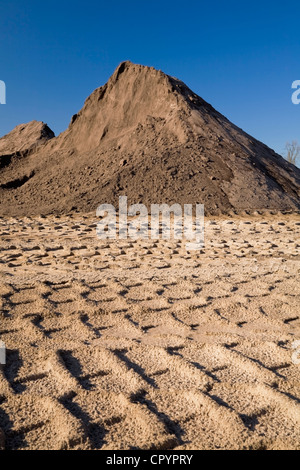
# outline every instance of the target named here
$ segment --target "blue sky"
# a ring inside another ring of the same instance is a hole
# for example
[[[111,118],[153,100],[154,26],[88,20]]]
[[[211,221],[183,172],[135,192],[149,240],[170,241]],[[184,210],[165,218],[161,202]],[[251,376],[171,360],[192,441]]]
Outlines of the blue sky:
[[[292,82],[300,79],[300,2],[252,1],[165,1],[161,0],[141,1],[61,1],[44,2],[33,0],[26,2],[15,0],[7,2],[0,0],[0,79],[7,83],[7,105],[0,105],[0,135],[4,135],[18,124],[35,119],[44,121],[58,134],[68,126],[71,116],[81,108],[86,98],[95,88],[104,84],[120,62],[127,59],[137,63],[153,66],[181,79],[198,94],[240,127],[279,152],[283,151],[286,141],[300,140],[300,106],[291,104]]]

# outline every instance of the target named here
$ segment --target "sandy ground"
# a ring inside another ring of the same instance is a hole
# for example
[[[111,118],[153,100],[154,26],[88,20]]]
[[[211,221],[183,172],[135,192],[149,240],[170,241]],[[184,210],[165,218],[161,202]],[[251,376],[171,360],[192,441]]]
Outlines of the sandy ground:
[[[292,343],[300,338],[299,294],[300,218],[294,214],[206,220],[206,249],[201,253],[187,253],[183,241],[100,241],[95,234],[95,219],[87,214],[70,217],[0,219],[1,241],[0,264],[0,338],[7,345],[7,364],[0,369],[0,448],[19,449],[300,449],[300,366],[292,363]]]

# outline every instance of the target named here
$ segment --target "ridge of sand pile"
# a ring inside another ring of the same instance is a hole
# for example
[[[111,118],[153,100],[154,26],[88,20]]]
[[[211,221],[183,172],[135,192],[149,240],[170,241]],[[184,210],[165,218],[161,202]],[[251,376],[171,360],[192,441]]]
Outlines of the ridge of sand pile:
[[[13,159],[0,171],[0,215],[32,215],[42,213],[66,213],[75,209],[82,211],[93,211],[100,203],[112,203],[116,205],[120,195],[127,195],[129,204],[140,202],[149,205],[153,203],[204,203],[207,211],[214,213],[248,209],[296,210],[300,208],[300,170],[287,162],[275,152],[242,131],[195,94],[182,82],[152,68],[125,62],[119,66],[106,85],[95,90],[86,101],[81,111],[73,116],[68,130],[22,158]],[[14,130],[7,138],[13,139]]]

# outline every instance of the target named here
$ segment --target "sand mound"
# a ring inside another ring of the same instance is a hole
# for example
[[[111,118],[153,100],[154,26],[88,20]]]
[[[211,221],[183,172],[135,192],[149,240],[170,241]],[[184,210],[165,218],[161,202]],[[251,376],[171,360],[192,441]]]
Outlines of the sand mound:
[[[93,210],[101,203],[117,203],[119,195],[127,195],[130,203],[142,202],[148,205],[152,203],[204,203],[207,211],[215,213],[246,209],[265,209],[294,210],[300,208],[300,170],[288,163],[273,151],[238,128],[190,90],[184,83],[152,68],[125,62],[119,66],[106,85],[94,91],[78,114],[73,116],[69,128],[59,136],[42,145],[22,158],[12,159],[1,169],[0,182],[0,215],[24,215],[55,212],[64,213],[77,209],[83,211]],[[20,146],[20,132],[17,127],[8,137],[11,142],[16,134],[16,147]]]
[[[7,154],[13,154],[19,152],[25,153],[26,151],[34,149],[39,145],[42,144],[55,137],[54,133],[47,125],[42,122],[33,121],[27,124],[22,124],[18,126],[11,132],[5,136],[0,139],[0,156]]]

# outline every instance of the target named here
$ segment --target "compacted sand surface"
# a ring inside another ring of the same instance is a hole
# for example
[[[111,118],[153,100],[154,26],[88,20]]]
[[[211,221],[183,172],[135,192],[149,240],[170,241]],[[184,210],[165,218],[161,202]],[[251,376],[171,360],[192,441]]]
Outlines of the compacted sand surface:
[[[101,241],[96,237],[95,216],[78,214],[68,217],[0,218],[1,243],[0,260],[0,338],[7,346],[7,364],[0,367],[0,449],[300,449],[300,366],[292,361],[294,341],[300,340],[299,294],[300,219],[298,214],[230,217],[206,219],[206,247],[200,252],[186,252],[184,241],[143,240]]]

